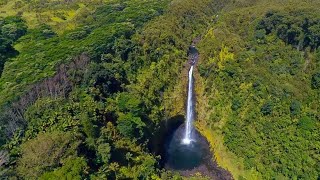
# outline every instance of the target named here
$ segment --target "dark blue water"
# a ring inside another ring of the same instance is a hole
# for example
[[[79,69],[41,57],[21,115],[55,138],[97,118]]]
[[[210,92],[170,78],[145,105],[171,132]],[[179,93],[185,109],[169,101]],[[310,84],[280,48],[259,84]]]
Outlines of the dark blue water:
[[[188,52],[188,61],[190,65],[195,65],[197,62],[199,58],[199,53],[195,46],[190,46]]]
[[[177,170],[190,170],[200,166],[201,165],[207,160],[208,160],[208,156],[210,153],[208,146],[208,145],[204,139],[198,132],[194,130],[193,135],[193,137],[194,141],[187,145],[182,143],[182,140],[184,136],[184,131],[185,127],[186,126],[182,125],[167,139],[166,146],[166,161],[165,166],[170,169]]]
[[[188,54],[199,54],[199,53],[195,46],[190,46],[189,49]]]
[[[199,173],[211,179],[227,180],[231,180],[233,179],[230,173],[222,168],[218,167],[217,163],[213,159],[213,157],[210,151],[209,144],[205,138],[201,134],[195,130],[193,132],[193,138],[195,141],[188,145],[184,144],[181,142],[184,136],[185,128],[183,123],[177,130],[168,137],[165,146],[165,156],[163,156],[165,161],[165,168],[168,170],[177,172],[183,176],[189,177],[195,174],[195,173]]]

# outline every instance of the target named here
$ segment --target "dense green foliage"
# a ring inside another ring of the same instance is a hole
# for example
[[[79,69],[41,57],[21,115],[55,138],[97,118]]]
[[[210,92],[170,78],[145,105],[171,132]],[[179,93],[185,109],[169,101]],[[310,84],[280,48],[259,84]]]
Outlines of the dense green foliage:
[[[296,46],[298,50],[303,49],[309,47],[312,49],[317,49],[320,45],[320,27],[319,16],[315,15],[315,14],[305,10],[299,10],[297,11],[293,11],[287,12],[283,11],[279,12],[273,12],[271,11],[266,14],[264,19],[261,20],[257,28],[260,33],[264,30],[266,34],[271,34],[269,33],[275,32],[279,38],[289,44]],[[264,38],[260,34],[260,38]]]
[[[87,164],[84,158],[78,158],[80,157],[73,159],[67,159],[65,163],[62,167],[51,172],[47,172],[43,174],[40,178],[41,179],[48,179],[52,180],[57,179],[68,179],[81,180],[83,175],[86,171]]]
[[[10,17],[7,17],[3,19],[0,20],[0,78],[3,68],[4,64],[8,58],[12,57],[17,54],[17,52],[13,47],[14,42],[19,38],[25,34],[27,29],[25,22],[19,17],[14,16]]]
[[[317,51],[319,44],[319,9],[313,4],[296,2],[284,4],[280,7],[273,6],[273,2],[267,5],[259,1],[247,8],[236,8],[222,15],[212,27],[202,41],[200,50],[203,56],[199,69],[201,75],[205,80],[206,93],[209,98],[209,105],[212,110],[210,118],[206,122],[213,131],[221,132],[224,137],[224,144],[239,157],[243,158],[245,169],[257,171],[261,179],[318,179],[320,172],[319,142],[320,138],[319,89],[318,83],[320,66]]]
[[[18,162],[17,170],[18,174],[19,174],[27,179],[32,179],[37,177],[51,168],[57,167],[65,158],[70,157],[75,153],[78,146],[80,142],[78,141],[76,136],[75,136],[70,133],[53,132],[49,134],[39,134],[36,138],[31,140],[27,142],[22,145],[21,150],[22,158]]]
[[[201,56],[195,72],[197,101],[198,115],[197,123],[206,129],[221,135],[226,150],[242,160],[239,164],[229,164],[229,166],[243,166],[245,172],[254,172],[257,179],[318,179],[320,172],[320,109],[320,34],[319,1],[285,1],[280,3],[275,0],[268,2],[260,0],[241,1],[199,0],[151,0],[147,1],[129,0],[92,1],[91,4],[81,0],[67,1],[17,1],[1,1],[0,9],[7,8],[7,15],[13,15],[10,9],[21,11],[16,14],[2,19],[0,25],[0,69],[4,65],[0,80],[0,176],[7,179],[182,179],[179,175],[161,168],[159,163],[161,158],[152,152],[159,139],[158,135],[164,120],[183,114],[185,95],[187,49],[194,39],[199,39],[197,46]],[[242,173],[237,179],[252,177]]]
[[[54,74],[58,64],[70,61],[71,58],[84,52],[88,53],[93,59],[100,60],[101,54],[107,52],[111,55],[115,53],[116,49],[112,49],[115,42],[118,37],[129,38],[134,32],[135,28],[138,28],[143,23],[158,15],[160,10],[158,6],[164,2],[141,2],[134,6],[137,2],[133,1],[129,1],[122,4],[122,8],[125,8],[126,13],[122,13],[123,10],[118,9],[118,4],[112,5],[106,5],[101,7],[92,15],[82,20],[84,25],[70,32],[66,32],[59,36],[49,32],[53,31],[48,27],[43,27],[31,30],[28,34],[19,40],[20,55],[11,62],[7,63],[5,70],[0,80],[0,90],[3,95],[0,102],[2,104],[12,100],[18,95],[22,93],[21,91],[29,85]],[[144,11],[142,8],[137,11],[138,6],[144,6]],[[20,73],[14,73],[15,69],[20,69]]]
[[[127,1],[112,1],[102,4],[90,15],[79,20],[77,28],[59,33],[55,30],[56,26],[43,25],[28,29],[27,34],[19,39],[16,46],[19,51],[19,55],[7,62],[0,80],[1,97],[0,102],[4,113],[0,115],[1,125],[3,149],[9,151],[10,158],[2,172],[7,178],[42,179],[82,179],[86,178],[95,179],[179,179],[179,176],[161,169],[159,163],[160,157],[155,155],[151,151],[154,136],[158,131],[166,113],[164,110],[165,98],[169,97],[179,80],[171,77],[179,76],[186,57],[186,50],[193,39],[204,31],[214,11],[214,3],[207,0],[200,1],[196,7],[192,1],[151,1],[129,0]]]

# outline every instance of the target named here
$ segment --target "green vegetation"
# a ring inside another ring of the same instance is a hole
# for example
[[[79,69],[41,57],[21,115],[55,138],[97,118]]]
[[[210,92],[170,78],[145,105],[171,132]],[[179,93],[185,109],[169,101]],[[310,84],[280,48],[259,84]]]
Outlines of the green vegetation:
[[[39,134],[36,138],[29,141],[21,145],[21,156],[22,158],[18,160],[17,166],[17,170],[18,174],[19,174],[27,179],[32,179],[37,177],[49,169],[56,167],[62,162],[65,158],[70,157],[76,152],[76,150],[80,143],[75,136],[70,133],[66,133],[58,132],[60,133],[53,132],[49,134]]]
[[[21,91],[29,85],[54,74],[58,64],[67,63],[71,58],[84,52],[88,53],[92,58],[98,61],[103,52],[115,53],[112,47],[116,37],[129,38],[134,32],[135,28],[139,28],[140,24],[145,22],[158,13],[157,4],[162,4],[164,2],[154,3],[139,2],[140,6],[144,6],[145,10],[141,9],[137,12],[137,6],[131,6],[137,2],[130,1],[123,5],[123,9],[127,6],[125,14],[121,13],[117,6],[113,5],[106,5],[99,8],[91,17],[87,17],[89,22],[84,26],[70,32],[66,32],[58,37],[54,35],[49,27],[42,27],[39,29],[32,30],[25,36],[19,40],[20,55],[10,62],[6,64],[5,70],[0,80],[0,91],[4,96],[0,99],[0,104],[6,103],[22,93]],[[19,73],[15,73],[16,69],[20,69]],[[90,20],[95,16],[95,20]]]
[[[86,178],[95,179],[182,179],[179,175],[161,169],[159,163],[160,157],[152,153],[152,145],[160,128],[160,125],[167,113],[163,106],[173,108],[175,104],[165,101],[170,95],[179,79],[169,78],[179,76],[186,58],[186,51],[192,39],[203,33],[212,15],[214,3],[206,0],[200,1],[196,7],[192,1],[145,1],[132,0],[128,1],[110,1],[97,6],[93,13],[82,18],[74,29],[59,31],[56,26],[49,23],[29,29],[26,34],[17,41],[15,47],[20,53],[6,62],[0,81],[0,89],[1,93],[0,104],[4,113],[0,114],[2,136],[1,140],[2,148],[9,152],[10,158],[1,169],[1,173],[7,178],[44,179],[82,179]]]
[[[257,27],[257,34],[258,34],[257,38],[263,39],[265,34],[275,33],[281,39],[288,44],[295,46],[299,50],[304,49],[308,47],[312,49],[317,49],[320,45],[320,35],[319,16],[309,11],[303,10],[297,10],[293,11],[285,12],[287,11],[275,12],[269,11],[265,16],[259,23]]]
[[[40,178],[41,179],[70,179],[81,180],[81,178],[86,172],[87,165],[85,159],[84,161],[84,158],[77,157],[79,158],[71,159],[67,159],[65,163],[62,167],[51,172],[47,172],[43,174]]]
[[[238,157],[237,162],[244,165],[233,171],[240,175],[239,179],[252,179],[251,174],[256,174],[256,179],[318,179],[320,174],[319,143],[320,134],[318,130],[320,126],[318,76],[320,66],[317,53],[319,46],[318,25],[320,21],[319,9],[315,8],[319,3],[292,2],[284,3],[278,7],[276,2],[265,3],[257,1],[244,8],[235,8],[221,15],[217,21],[207,33],[201,42],[200,47],[202,58],[199,67],[199,72],[204,81],[204,92],[208,98],[208,107],[211,115],[205,121],[206,127],[223,137],[223,144]]]
[[[112,0],[91,0],[90,2],[81,0],[64,1],[50,0],[30,0],[26,1],[20,0],[2,0],[0,3],[0,17],[13,16],[21,16],[27,21],[28,27],[32,28],[36,28],[40,25],[45,24],[52,26],[54,30],[60,34],[67,30],[71,30],[75,28],[84,22],[85,18],[91,15],[100,6],[107,3],[112,2],[117,2]]]
[[[162,158],[153,152],[163,121],[184,113],[187,69],[187,49],[194,39],[200,39],[197,45],[200,55],[195,74],[197,101],[197,127],[210,142],[219,165],[230,171],[235,179],[318,179],[320,172],[320,116],[319,112],[320,78],[320,13],[318,1],[273,1],[252,0],[248,1],[192,0],[155,0],[143,1],[139,0],[71,1],[36,0],[24,1],[0,1],[0,73],[0,176],[6,179],[182,179],[179,174],[162,169],[159,163]],[[206,178],[197,174],[190,179]]]
[[[27,28],[24,21],[19,17],[12,16],[10,16],[1,20],[0,25],[0,71],[0,78],[3,70],[3,67],[8,58],[15,56],[17,52],[13,47],[14,42],[26,33]]]

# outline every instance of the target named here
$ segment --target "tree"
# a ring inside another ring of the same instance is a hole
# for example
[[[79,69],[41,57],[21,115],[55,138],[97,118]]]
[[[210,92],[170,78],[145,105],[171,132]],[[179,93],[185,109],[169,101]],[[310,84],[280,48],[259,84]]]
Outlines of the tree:
[[[97,152],[98,150],[98,159],[104,163],[107,164],[109,161],[111,157],[111,148],[109,144],[110,143],[101,143],[103,144],[99,144],[98,147]]]
[[[272,112],[273,107],[273,103],[271,101],[267,101],[269,102],[264,103],[262,107],[261,108],[261,113],[264,115],[270,115]]]
[[[25,23],[20,17],[16,16],[10,16],[0,20],[0,77],[1,75],[4,64],[8,58],[17,54],[13,47],[13,43],[22,36],[26,33],[27,29]]]
[[[135,94],[125,93],[121,93],[120,95],[119,93],[118,99],[117,97],[119,111],[125,113],[131,112],[134,115],[139,115],[141,113],[142,109],[142,104],[141,100],[134,95]]]
[[[9,39],[12,42],[16,41],[19,38],[25,34],[27,30],[27,28],[24,22],[21,18],[22,17],[15,16],[11,16],[4,19],[4,24],[1,28],[1,34],[5,39]]]
[[[57,167],[62,163],[64,159],[68,157],[75,156],[77,148],[80,143],[79,139],[73,134],[69,132],[54,132],[50,133],[39,134],[35,139],[30,140],[26,142],[21,145],[22,149],[21,158],[18,159],[17,170],[20,176],[28,179],[32,179],[37,178],[43,174],[46,170],[52,170]]]
[[[293,115],[294,116],[299,114],[301,110],[301,103],[299,101],[295,100],[290,104],[290,109],[291,115]]]
[[[141,119],[140,117],[137,117],[132,114],[133,113],[130,113],[126,114],[120,114],[120,115],[117,121],[117,128],[121,134],[125,136],[125,137],[132,138],[137,137],[135,138],[140,138],[143,136],[144,132],[143,130],[146,125],[145,124]]]
[[[311,82],[311,87],[314,89],[319,89],[320,87],[320,73],[316,73],[312,75]]]
[[[44,173],[40,178],[40,180],[54,180],[58,179],[69,180],[79,180],[84,179],[84,177],[87,173],[88,166],[84,158],[82,157],[78,157],[74,158],[70,158],[66,159],[62,166],[63,167],[58,168],[53,171]]]
[[[309,131],[313,130],[316,126],[316,124],[315,120],[314,120],[311,118],[307,116],[305,116],[301,118],[298,123],[298,127],[303,130]]]

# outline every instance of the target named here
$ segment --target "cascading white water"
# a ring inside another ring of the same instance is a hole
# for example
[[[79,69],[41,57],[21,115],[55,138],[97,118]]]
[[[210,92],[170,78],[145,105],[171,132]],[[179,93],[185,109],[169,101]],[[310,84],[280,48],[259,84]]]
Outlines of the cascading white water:
[[[189,143],[193,140],[192,139],[191,135],[192,137],[191,131],[192,133],[193,111],[193,65],[192,65],[189,71],[189,78],[188,91],[187,108],[187,113],[185,129],[185,136],[183,140],[183,143],[186,144],[191,144]]]

